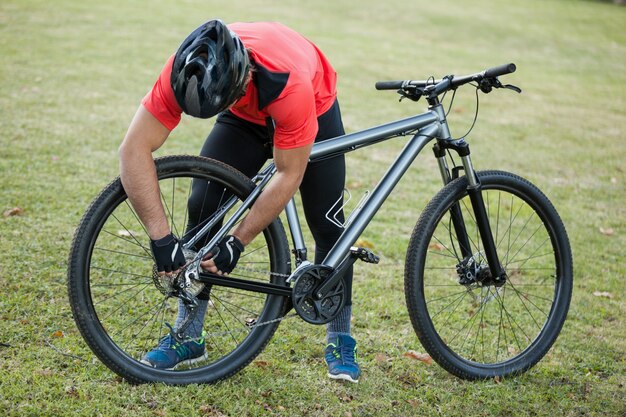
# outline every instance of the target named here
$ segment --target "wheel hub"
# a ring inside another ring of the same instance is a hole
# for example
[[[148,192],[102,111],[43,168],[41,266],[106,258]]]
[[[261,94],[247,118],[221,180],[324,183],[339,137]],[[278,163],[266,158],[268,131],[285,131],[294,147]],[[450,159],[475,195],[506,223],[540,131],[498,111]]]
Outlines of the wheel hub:
[[[467,257],[456,266],[457,273],[459,277],[459,284],[466,286],[477,284],[480,286],[493,286],[500,287],[504,285],[506,281],[506,276],[494,278],[488,265],[484,262],[481,252],[474,255]]]

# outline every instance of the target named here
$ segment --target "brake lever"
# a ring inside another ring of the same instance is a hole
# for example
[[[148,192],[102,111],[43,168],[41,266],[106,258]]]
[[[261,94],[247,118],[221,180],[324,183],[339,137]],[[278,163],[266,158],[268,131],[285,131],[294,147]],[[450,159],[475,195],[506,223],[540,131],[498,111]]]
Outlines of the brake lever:
[[[485,78],[479,82],[479,86],[480,90],[484,93],[490,93],[493,88],[502,88],[509,89],[518,93],[521,93],[522,91],[520,88],[510,84],[502,85],[498,78]]]
[[[518,93],[522,93],[522,91],[519,87],[509,84],[505,84],[507,85],[501,85],[501,88],[509,89]]]
[[[421,98],[423,94],[423,90],[420,89],[416,87],[411,89],[413,91],[410,91],[404,88],[398,89],[397,93],[401,96],[399,100],[401,102],[404,98],[408,98],[416,102]]]

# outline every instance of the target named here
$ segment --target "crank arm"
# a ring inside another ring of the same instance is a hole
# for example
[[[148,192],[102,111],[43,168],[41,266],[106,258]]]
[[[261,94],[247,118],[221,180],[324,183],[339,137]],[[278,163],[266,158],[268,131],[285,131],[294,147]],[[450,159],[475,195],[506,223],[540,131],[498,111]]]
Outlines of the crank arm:
[[[379,257],[375,255],[370,251],[364,248],[352,247],[349,254],[331,274],[324,281],[321,285],[315,292],[316,298],[320,299],[324,297],[328,291],[336,285],[340,279],[342,279],[349,268],[359,259],[367,263],[379,263]]]

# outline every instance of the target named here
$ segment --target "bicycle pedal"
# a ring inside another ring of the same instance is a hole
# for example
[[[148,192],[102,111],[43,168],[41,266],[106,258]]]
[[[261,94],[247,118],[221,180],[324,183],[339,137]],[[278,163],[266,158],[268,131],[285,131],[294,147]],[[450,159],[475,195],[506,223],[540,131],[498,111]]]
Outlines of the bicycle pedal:
[[[380,260],[380,257],[376,255],[368,249],[361,247],[352,247],[350,250],[353,256],[355,256],[359,259],[367,263],[371,263],[378,264]]]

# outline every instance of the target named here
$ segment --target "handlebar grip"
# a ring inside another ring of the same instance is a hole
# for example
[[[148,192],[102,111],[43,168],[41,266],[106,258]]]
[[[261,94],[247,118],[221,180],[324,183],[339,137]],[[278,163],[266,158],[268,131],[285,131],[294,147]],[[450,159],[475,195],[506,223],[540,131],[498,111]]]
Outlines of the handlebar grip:
[[[376,82],[375,87],[378,90],[396,90],[400,89],[403,85],[404,81],[380,81]]]
[[[513,63],[508,63],[510,64],[505,64],[485,70],[484,77],[489,78],[497,77],[502,75],[509,74],[515,72],[517,66]]]

